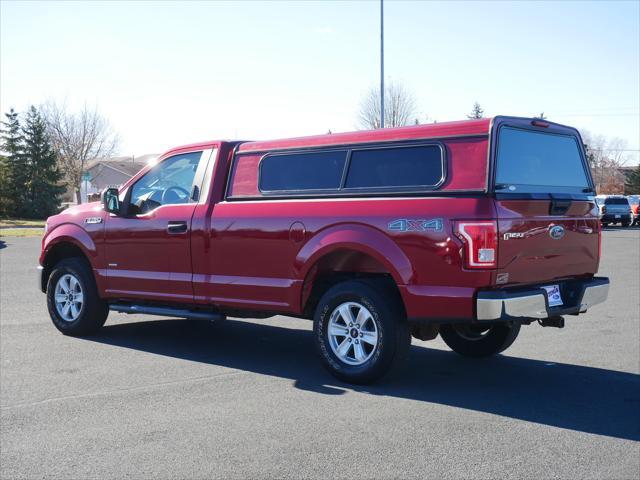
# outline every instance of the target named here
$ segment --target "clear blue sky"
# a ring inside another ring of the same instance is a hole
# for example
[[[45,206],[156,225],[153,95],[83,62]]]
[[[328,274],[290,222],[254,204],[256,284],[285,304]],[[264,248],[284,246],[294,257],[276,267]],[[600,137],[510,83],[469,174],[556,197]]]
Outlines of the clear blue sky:
[[[267,138],[353,130],[362,94],[379,81],[379,6],[377,2],[213,2],[207,3],[131,2],[1,2],[0,101],[3,112],[12,106],[20,110],[49,98],[66,99],[70,105],[97,104],[121,136],[121,154],[159,152],[173,145],[214,138]],[[477,99],[489,115],[502,114],[531,116],[543,111],[550,119],[609,136],[626,139],[629,149],[640,149],[640,2],[428,2],[386,1],[385,6],[386,76],[404,83],[415,93],[421,114],[440,121],[463,119]],[[633,164],[638,162],[638,154],[631,152]]]

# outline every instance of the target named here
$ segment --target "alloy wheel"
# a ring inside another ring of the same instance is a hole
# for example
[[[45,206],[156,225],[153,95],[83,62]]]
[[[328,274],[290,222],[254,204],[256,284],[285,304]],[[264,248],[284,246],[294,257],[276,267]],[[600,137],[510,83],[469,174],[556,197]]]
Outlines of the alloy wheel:
[[[378,347],[378,327],[372,314],[366,307],[356,302],[345,302],[334,309],[330,317],[328,325],[328,338],[331,349],[341,362],[355,366],[362,365],[372,357]]]
[[[83,293],[81,285],[77,278],[71,274],[64,274],[57,281],[55,289],[55,303],[56,309],[63,321],[72,322],[78,319],[83,305]]]

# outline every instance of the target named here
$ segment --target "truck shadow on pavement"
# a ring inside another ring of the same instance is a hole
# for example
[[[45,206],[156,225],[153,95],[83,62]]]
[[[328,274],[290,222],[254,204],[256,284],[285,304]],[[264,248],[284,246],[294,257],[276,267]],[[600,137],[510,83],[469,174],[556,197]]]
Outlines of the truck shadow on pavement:
[[[349,390],[450,406],[493,414],[561,428],[625,439],[640,440],[640,375],[577,365],[553,363],[503,355],[488,359],[466,359],[450,352],[413,345],[406,370],[394,379],[369,386],[354,386],[341,383],[325,372],[316,356],[310,331],[232,320],[212,324],[185,320],[157,320],[105,326],[98,335],[86,338],[91,341],[171,357],[294,380],[294,387],[327,395],[340,395]]]

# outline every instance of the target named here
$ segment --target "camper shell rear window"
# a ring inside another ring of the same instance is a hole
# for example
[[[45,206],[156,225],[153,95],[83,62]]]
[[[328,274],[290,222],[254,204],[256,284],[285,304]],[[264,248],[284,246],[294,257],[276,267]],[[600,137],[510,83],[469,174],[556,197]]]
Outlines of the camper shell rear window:
[[[591,187],[586,167],[576,135],[549,133],[507,126],[502,126],[499,130],[496,161],[495,188],[496,192],[507,193],[563,193],[576,194],[589,192]]]

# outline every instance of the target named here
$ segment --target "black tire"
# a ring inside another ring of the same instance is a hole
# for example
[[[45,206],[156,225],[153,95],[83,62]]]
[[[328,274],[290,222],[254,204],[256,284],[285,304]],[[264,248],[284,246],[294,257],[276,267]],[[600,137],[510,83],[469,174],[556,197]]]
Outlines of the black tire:
[[[339,283],[328,290],[321,298],[316,309],[314,320],[314,341],[324,367],[338,379],[348,383],[361,384],[371,383],[390,373],[397,373],[407,358],[411,342],[408,324],[403,306],[396,292],[384,287],[381,283],[357,280]],[[364,321],[359,336],[353,336],[354,329],[344,328],[352,333],[343,337],[329,336],[329,324],[333,321],[343,322],[342,312],[335,314],[341,306],[351,308],[349,316],[360,311],[359,307],[363,307],[371,315],[363,314]],[[350,364],[341,359],[334,350],[336,343],[341,337],[343,342],[354,342],[352,346],[348,346],[345,354],[347,358],[351,353],[356,363],[356,343],[361,342],[360,353],[364,352],[363,364]],[[375,346],[370,345],[367,341],[359,339],[366,333],[371,333],[375,327],[377,336]]]
[[[483,326],[475,324],[456,324],[442,325],[440,328],[440,334],[445,343],[455,352],[463,356],[470,357],[488,357],[499,353],[507,349],[516,339],[520,330],[521,325],[518,323],[511,324],[507,323],[502,323],[489,326]]]
[[[55,265],[47,283],[47,306],[52,321],[56,328],[65,335],[76,336],[88,335],[94,333],[104,325],[109,312],[108,303],[98,296],[94,277],[89,266],[83,258],[66,258]],[[65,319],[56,306],[56,290],[59,280],[66,276],[71,276],[79,283],[82,296],[82,303],[73,306],[80,305],[76,319]]]
[[[623,222],[622,221],[621,226],[625,228],[630,226],[631,224],[631,222]]]

